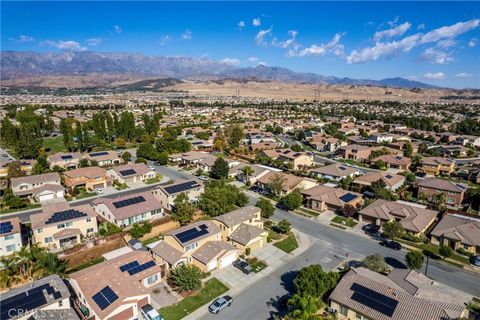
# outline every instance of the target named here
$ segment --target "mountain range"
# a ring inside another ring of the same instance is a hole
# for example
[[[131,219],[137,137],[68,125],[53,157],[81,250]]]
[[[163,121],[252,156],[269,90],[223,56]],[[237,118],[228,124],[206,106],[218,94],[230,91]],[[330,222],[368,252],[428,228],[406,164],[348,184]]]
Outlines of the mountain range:
[[[142,54],[86,51],[57,53],[46,53],[19,51],[2,51],[0,61],[2,86],[11,79],[56,76],[82,76],[100,74],[114,75],[118,76],[124,75],[126,79],[132,76],[140,77],[173,78],[187,80],[210,80],[233,79],[237,80],[252,79],[259,81],[273,81],[293,83],[355,85],[407,88],[436,88],[426,83],[399,78],[390,78],[379,80],[340,78],[332,76],[325,76],[313,73],[302,73],[279,67],[259,65],[255,67],[240,67],[218,61],[202,58],[155,56],[147,56]]]

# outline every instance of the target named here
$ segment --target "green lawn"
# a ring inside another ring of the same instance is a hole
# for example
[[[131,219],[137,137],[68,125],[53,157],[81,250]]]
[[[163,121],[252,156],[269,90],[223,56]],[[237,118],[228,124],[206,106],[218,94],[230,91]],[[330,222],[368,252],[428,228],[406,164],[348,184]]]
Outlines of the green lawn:
[[[427,253],[432,254],[439,257],[440,258],[442,258],[439,252],[440,247],[432,244],[430,243],[417,243],[409,241],[402,239],[395,239],[398,241],[406,244],[410,246],[415,247],[422,250]],[[469,258],[460,254],[459,254],[455,251],[452,256],[448,258],[454,260],[460,263],[469,265],[470,263]]]
[[[356,226],[357,224],[353,218],[348,218],[340,216],[335,216],[331,221],[338,224],[352,228]]]
[[[163,178],[162,175],[158,174],[155,174],[157,175],[153,178],[151,178],[145,181],[146,184],[151,184],[160,182],[162,179]]]
[[[307,215],[310,216],[318,217],[320,214],[319,212],[302,207],[301,206],[298,210]]]
[[[52,137],[44,138],[43,141],[43,146],[48,154],[53,153],[62,152],[66,151],[63,141],[63,137],[61,136],[57,136],[59,137]]]
[[[196,294],[185,298],[176,304],[162,308],[159,311],[162,317],[166,320],[177,320],[181,319],[214,299],[229,290],[226,286],[217,279],[213,278],[204,283],[204,287]]]
[[[298,244],[295,235],[292,233],[290,233],[287,238],[278,242],[274,243],[274,247],[275,246],[280,249],[287,253],[289,253],[293,251],[298,248]]]
[[[87,198],[90,197],[95,196],[98,194],[95,192],[89,192],[85,191],[80,193],[75,197],[76,200],[81,199]]]
[[[249,264],[252,268],[255,273],[257,273],[266,268],[267,266],[267,264],[266,263],[262,261],[257,259],[258,258],[251,258],[247,260]]]

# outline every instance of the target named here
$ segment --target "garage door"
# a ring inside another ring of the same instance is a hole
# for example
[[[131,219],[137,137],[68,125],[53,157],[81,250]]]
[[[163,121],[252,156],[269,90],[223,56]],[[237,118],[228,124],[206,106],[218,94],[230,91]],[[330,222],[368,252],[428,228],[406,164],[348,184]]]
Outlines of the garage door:
[[[256,241],[249,245],[249,246],[252,252],[253,251],[257,249],[262,247],[263,242],[260,238],[260,240]]]
[[[223,257],[220,261],[220,268],[223,268],[231,264],[235,261],[237,257],[236,252],[233,252],[227,256]]]
[[[41,202],[54,199],[54,195],[53,193],[49,193],[51,194],[39,195],[39,201]]]

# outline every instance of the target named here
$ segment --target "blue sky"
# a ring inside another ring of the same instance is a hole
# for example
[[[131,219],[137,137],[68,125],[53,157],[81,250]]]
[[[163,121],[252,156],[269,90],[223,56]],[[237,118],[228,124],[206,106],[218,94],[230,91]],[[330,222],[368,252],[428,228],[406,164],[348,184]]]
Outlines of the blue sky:
[[[442,86],[480,88],[480,2],[213,2],[9,2],[1,1],[1,50],[21,50],[58,52],[74,50],[137,52],[150,55],[187,56],[203,57],[241,66],[254,66],[261,64],[285,67],[295,71],[342,77],[379,79],[398,76]]]

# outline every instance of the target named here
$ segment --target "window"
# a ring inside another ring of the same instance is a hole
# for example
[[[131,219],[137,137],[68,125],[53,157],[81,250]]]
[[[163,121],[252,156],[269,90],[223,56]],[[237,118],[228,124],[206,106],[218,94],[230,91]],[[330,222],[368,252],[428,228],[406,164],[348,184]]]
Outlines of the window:
[[[57,229],[60,229],[65,228],[65,224],[59,224],[58,226],[57,224]]]
[[[6,250],[7,252],[11,252],[16,250],[16,245],[14,244],[10,245],[8,245],[6,246]]]
[[[67,227],[69,227],[73,226],[73,222],[69,222],[65,223],[66,228]]]
[[[469,249],[469,245],[465,244],[463,244],[463,249],[468,250]]]
[[[50,237],[45,237],[44,241],[45,243],[49,243],[53,241],[53,240],[52,236],[48,236]]]
[[[158,280],[158,274],[154,274],[156,275],[153,275],[147,278],[147,282],[149,286],[150,285],[156,283]]]
[[[63,300],[59,300],[61,301],[58,301],[58,306],[61,307],[63,306]]]
[[[453,198],[449,197],[448,199],[447,197],[447,202],[450,203],[455,203],[455,198]]]
[[[3,238],[6,240],[11,240],[15,237],[13,236],[15,235],[11,234],[6,236]]]
[[[347,316],[348,309],[344,306],[342,305],[340,305],[340,314],[341,314],[345,316]]]
[[[87,233],[93,233],[94,232],[94,228],[88,228],[87,231]]]
[[[189,251],[197,247],[198,245],[198,243],[193,243],[189,245],[188,244],[185,248],[185,251]]]
[[[91,222],[91,218],[87,218],[86,221],[87,222]]]
[[[37,231],[37,233],[42,233],[43,232],[43,228],[38,228]]]

